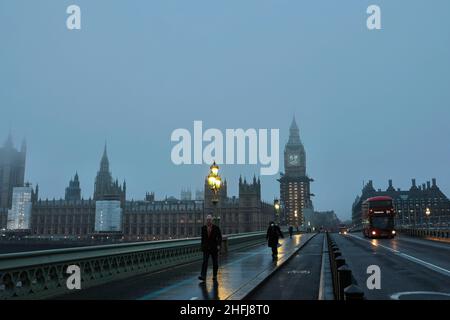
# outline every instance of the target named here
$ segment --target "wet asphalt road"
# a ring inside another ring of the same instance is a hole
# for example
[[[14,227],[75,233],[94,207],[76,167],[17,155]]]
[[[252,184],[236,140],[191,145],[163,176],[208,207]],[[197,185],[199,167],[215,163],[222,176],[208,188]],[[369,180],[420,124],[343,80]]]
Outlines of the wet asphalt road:
[[[351,233],[346,235],[332,234],[347,263],[351,269],[359,287],[363,290],[367,299],[401,299],[434,299],[445,300],[450,299],[450,244],[442,243],[399,235],[393,239],[366,239],[359,233]],[[381,279],[381,289],[368,289],[367,280],[369,276],[366,269],[371,265],[376,265],[380,267]]]

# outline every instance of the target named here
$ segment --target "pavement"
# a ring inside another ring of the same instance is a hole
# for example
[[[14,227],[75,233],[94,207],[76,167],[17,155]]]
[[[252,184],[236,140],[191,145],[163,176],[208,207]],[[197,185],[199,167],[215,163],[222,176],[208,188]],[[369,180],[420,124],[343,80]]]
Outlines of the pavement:
[[[312,239],[288,261],[282,266],[269,278],[265,282],[246,298],[248,300],[317,300],[319,296],[319,287],[321,275],[322,253],[324,238],[323,232]]]
[[[439,300],[450,300],[450,244],[409,237],[404,235],[398,235],[393,239],[366,239],[359,233],[351,233],[346,235],[332,234],[342,254],[353,273],[359,287],[364,291],[366,299],[373,300],[395,299],[404,300],[408,299]],[[367,280],[370,275],[367,271],[369,265],[376,265],[380,267],[381,281],[381,289],[368,289]]]
[[[203,283],[198,280],[201,267],[201,261],[191,263],[157,272],[140,275],[80,290],[76,292],[57,297],[57,299],[115,299],[138,300],[212,300],[239,299],[245,296],[255,287],[259,285],[266,275],[273,273],[316,234],[308,234],[294,235],[292,239],[285,233],[285,238],[280,240],[279,259],[274,262],[271,256],[271,250],[266,243],[257,245],[228,253],[219,257],[219,268],[218,281],[216,285],[212,280],[212,262],[210,261],[208,272],[207,281]]]

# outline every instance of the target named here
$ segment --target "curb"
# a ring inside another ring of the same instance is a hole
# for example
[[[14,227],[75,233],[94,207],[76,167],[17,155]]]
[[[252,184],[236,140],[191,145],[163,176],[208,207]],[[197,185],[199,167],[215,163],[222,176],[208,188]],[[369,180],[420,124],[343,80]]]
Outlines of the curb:
[[[320,277],[318,300],[335,300],[333,291],[332,282],[332,277],[330,267],[329,255],[328,246],[328,241],[326,235],[324,238],[322,250],[322,261]]]
[[[259,273],[257,276],[245,284],[240,288],[225,299],[226,300],[243,300],[269,280],[273,274],[281,268],[297,254],[309,241],[315,237],[319,233],[316,233],[313,235],[296,249],[287,257],[279,261],[279,265],[273,269],[268,268]]]

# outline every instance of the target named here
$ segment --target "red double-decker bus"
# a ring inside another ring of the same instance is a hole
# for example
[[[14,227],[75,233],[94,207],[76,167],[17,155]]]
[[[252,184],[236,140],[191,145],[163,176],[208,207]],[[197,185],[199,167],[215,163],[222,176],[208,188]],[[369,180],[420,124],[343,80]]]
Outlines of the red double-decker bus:
[[[365,237],[374,238],[393,238],[396,234],[394,223],[395,210],[393,204],[393,198],[386,196],[379,196],[366,199],[362,204],[362,221],[363,233]]]

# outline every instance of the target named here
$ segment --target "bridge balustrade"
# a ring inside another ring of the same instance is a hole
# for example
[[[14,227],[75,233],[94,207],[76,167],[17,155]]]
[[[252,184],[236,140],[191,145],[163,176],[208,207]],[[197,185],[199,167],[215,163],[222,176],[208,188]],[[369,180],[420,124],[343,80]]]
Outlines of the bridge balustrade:
[[[143,242],[114,244],[27,252],[4,254],[0,256],[0,299],[41,299],[70,292],[66,284],[68,277],[67,270],[70,265],[75,265],[80,268],[81,282],[81,288],[85,288],[115,280],[129,277],[140,274],[153,272],[202,259],[202,252],[200,246],[200,238],[183,239]],[[222,253],[232,250],[236,250],[260,243],[265,241],[266,232],[253,232],[251,233],[227,235],[223,237]]]

